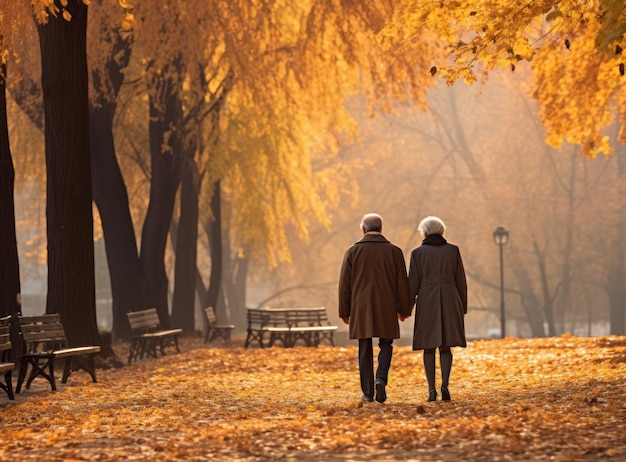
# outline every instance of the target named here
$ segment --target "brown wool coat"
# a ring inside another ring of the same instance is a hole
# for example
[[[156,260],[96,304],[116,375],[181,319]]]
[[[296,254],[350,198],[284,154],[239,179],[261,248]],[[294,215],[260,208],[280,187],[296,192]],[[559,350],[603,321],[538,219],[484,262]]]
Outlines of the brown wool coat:
[[[415,315],[413,346],[414,350],[437,348],[441,346],[466,346],[464,322],[464,316],[467,312],[467,287],[465,274],[460,252],[457,246],[447,243],[443,237],[438,235],[431,235],[425,240],[440,245],[429,245],[423,244],[412,251],[409,269],[410,301],[414,302],[417,296]]]
[[[378,233],[366,233],[362,239],[350,247],[345,254],[340,273],[339,286],[339,317],[344,318],[349,317],[349,337],[354,340],[374,337],[396,339],[400,337],[397,314],[409,315],[410,310],[408,281],[404,256],[401,249],[388,241],[384,236]]]

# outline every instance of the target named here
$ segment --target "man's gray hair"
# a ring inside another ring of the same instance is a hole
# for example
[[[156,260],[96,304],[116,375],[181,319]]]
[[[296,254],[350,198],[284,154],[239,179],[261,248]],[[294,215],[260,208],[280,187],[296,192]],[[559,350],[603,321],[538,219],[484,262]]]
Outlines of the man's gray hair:
[[[382,232],[382,227],[383,221],[381,216],[377,214],[373,213],[369,213],[364,215],[361,221],[360,226],[364,233],[373,231],[376,232]]]
[[[433,216],[428,216],[423,219],[418,226],[418,230],[424,239],[428,235],[435,234],[444,235],[446,228],[445,224],[440,218]]]

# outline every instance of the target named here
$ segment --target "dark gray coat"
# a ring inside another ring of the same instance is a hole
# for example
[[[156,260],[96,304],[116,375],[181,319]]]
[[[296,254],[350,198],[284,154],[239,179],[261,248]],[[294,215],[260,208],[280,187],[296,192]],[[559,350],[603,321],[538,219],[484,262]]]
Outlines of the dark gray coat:
[[[440,235],[431,235],[426,237],[420,246],[412,251],[409,270],[410,301],[415,303],[415,320],[413,342],[413,350],[437,348],[443,346],[466,346],[464,316],[467,312],[467,287],[465,274],[459,248],[449,243]]]
[[[396,339],[400,337],[397,314],[402,314],[406,316],[410,313],[408,280],[404,256],[401,249],[388,241],[384,236],[378,233],[366,233],[363,238],[348,249],[343,259],[339,282],[339,317],[344,318],[349,317],[349,337],[354,340],[374,337]]]

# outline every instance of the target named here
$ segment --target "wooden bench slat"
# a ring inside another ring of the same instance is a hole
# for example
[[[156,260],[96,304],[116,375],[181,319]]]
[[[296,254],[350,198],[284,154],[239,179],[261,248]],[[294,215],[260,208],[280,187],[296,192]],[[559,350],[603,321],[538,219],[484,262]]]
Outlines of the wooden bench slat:
[[[139,335],[142,337],[148,338],[152,338],[165,337],[173,335],[178,335],[182,334],[182,329],[172,329],[172,330],[153,332],[149,332],[141,334]]]
[[[100,346],[86,346],[84,347],[80,347],[68,348],[54,351],[55,357],[59,358],[76,355],[88,354],[92,354],[100,352]]]
[[[57,313],[50,313],[52,314],[34,315],[29,315],[25,316],[21,315],[19,317],[22,323],[26,324],[43,323],[52,323],[54,322],[61,323],[61,316]]]
[[[0,373],[4,373],[8,371],[12,371],[14,368],[15,364],[11,362],[2,362],[4,363],[0,363]]]

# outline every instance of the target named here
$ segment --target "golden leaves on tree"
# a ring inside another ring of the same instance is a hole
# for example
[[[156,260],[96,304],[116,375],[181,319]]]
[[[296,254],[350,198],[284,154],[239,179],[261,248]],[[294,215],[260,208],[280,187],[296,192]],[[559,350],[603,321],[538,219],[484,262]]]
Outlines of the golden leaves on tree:
[[[543,106],[542,120],[548,129],[548,143],[559,147],[564,141],[580,144],[584,154],[592,157],[600,153],[608,154],[612,150],[603,131],[613,120],[614,107],[623,108],[624,95],[619,78],[623,75],[624,64],[613,57],[625,46],[626,10],[622,0],[602,0],[598,2],[581,2],[574,0],[521,3],[508,0],[497,0],[489,3],[470,1],[448,2],[435,9],[430,3],[408,0],[398,7],[389,25],[380,33],[394,36],[408,32],[410,36],[431,33],[447,44],[447,61],[437,64],[437,75],[450,84],[460,79],[470,84],[477,80],[476,74],[487,72],[498,67],[508,67],[514,71],[519,61],[533,61],[538,89],[534,92]],[[619,139],[626,139],[623,119],[620,114],[619,121],[622,128]],[[563,45],[569,55],[563,56]],[[561,79],[564,71],[567,78]]]

